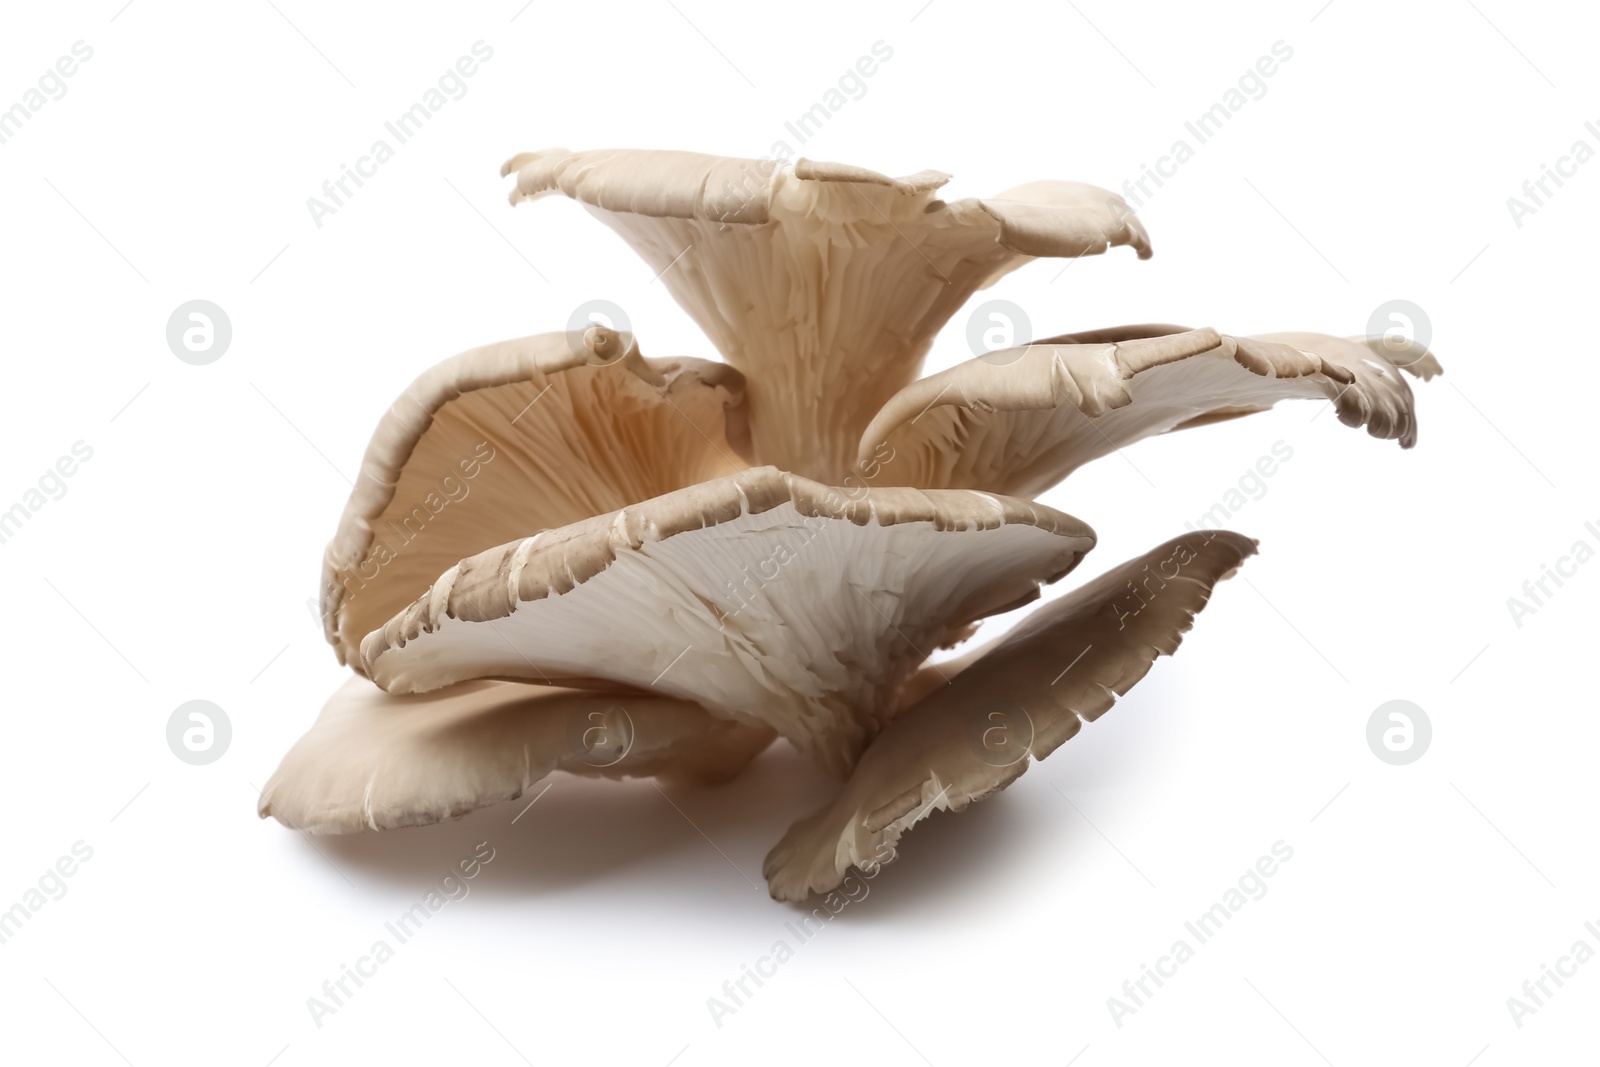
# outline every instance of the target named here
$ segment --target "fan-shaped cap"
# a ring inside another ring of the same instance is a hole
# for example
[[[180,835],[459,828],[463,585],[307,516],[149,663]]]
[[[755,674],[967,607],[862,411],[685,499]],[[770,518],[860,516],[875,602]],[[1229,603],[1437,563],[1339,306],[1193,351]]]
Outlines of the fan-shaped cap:
[[[1398,368],[1363,342],[1305,332],[1238,337],[1168,325],[1144,325],[1066,335],[987,354],[913,383],[888,401],[865,430],[857,450],[861,461],[890,454],[894,460],[881,463],[882,482],[938,488],[979,487],[1028,497],[1042,493],[1083,464],[1149,436],[1263,410],[1286,398],[1324,398],[1332,401],[1342,422],[1410,448],[1416,441],[1415,399]],[[1409,354],[1404,366],[1414,374],[1438,373],[1438,363],[1424,351]]]
[[[424,692],[473,677],[524,678],[565,685],[599,678],[698,702],[716,714],[771,726],[836,773],[844,773],[896,705],[906,679],[933,650],[961,638],[972,621],[1035,599],[1039,585],[1065,574],[1093,544],[1092,530],[1069,516],[1034,503],[976,492],[830,488],[771,468],[756,468],[483,552],[450,569],[420,598],[363,641],[362,658],[369,675],[391,693]]]
[[[428,587],[444,570],[467,555],[549,528],[558,527],[742,468],[749,443],[741,375],[730,366],[696,359],[644,360],[630,336],[596,326],[582,335],[551,333],[481,347],[446,360],[420,376],[382,417],[371,439],[354,488],[324,559],[321,608],[328,638],[344,661],[357,661],[360,641]]]
[[[756,460],[813,478],[841,481],[850,469],[855,443],[878,407],[914,378],[934,335],[973,292],[1036,256],[1087,256],[1123,244],[1150,255],[1149,238],[1121,197],[1092,186],[1070,182],[1032,182],[990,198],[942,201],[935,194],[948,177],[932,170],[897,179],[853,166],[800,159],[793,166],[680,152],[614,150],[573,153],[558,149],[516,156],[502,170],[518,176],[513,203],[558,191],[581,202],[632,245],[728,360],[748,377]]]
[[[714,717],[694,704],[636,691],[586,692],[500,681],[469,682],[420,696],[392,696],[362,677],[352,677],[328,701],[313,727],[291,748],[260,794],[258,813],[311,833],[343,833],[430,824],[518,796],[554,770],[610,778],[653,776],[706,782],[732,776],[772,740],[773,731]]]
[[[1103,713],[1147,673],[1157,656],[1173,654],[1216,584],[1255,551],[1255,541],[1227,531],[1200,531],[1168,542],[1037,609],[1003,638],[951,668],[960,672],[898,717],[865,752],[837,800],[793,826],[766,858],[764,869],[773,897],[794,902],[839,885],[849,867],[876,865],[892,860],[899,837],[934,809],[957,811],[1004,788],[1026,771],[1030,757],[1041,760]]]

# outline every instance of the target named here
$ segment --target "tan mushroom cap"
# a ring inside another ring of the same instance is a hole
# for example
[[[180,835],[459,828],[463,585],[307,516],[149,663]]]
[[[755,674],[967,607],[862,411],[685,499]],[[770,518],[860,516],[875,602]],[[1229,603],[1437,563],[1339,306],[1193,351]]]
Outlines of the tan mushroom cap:
[[[1037,598],[1039,585],[1065,575],[1093,544],[1093,532],[1075,518],[1031,502],[976,492],[831,488],[770,468],[758,467],[480,553],[450,569],[422,597],[364,640],[361,655],[369,676],[391,693],[424,692],[471,678],[525,678],[566,685],[603,679],[698,702],[715,714],[770,726],[835,773],[843,774],[896,706],[905,681],[932,651],[962,638],[973,621]]]
[[[893,721],[865,752],[837,800],[793,826],[767,856],[763,869],[773,898],[795,902],[836,887],[853,864],[869,871],[894,858],[896,843],[907,830],[935,809],[957,811],[1004,788],[1026,771],[1030,757],[1041,760],[1107,710],[1147,673],[1157,656],[1173,654],[1218,581],[1232,573],[1256,548],[1253,540],[1227,531],[1201,531],[1172,540],[1039,608],[1003,638],[966,660],[959,672]]]
[[[1400,370],[1375,343],[1303,332],[1238,337],[1168,325],[1143,325],[1066,335],[991,353],[912,383],[883,406],[864,433],[857,449],[861,461],[882,457],[880,482],[937,488],[982,488],[1026,497],[1042,493],[1083,464],[1150,436],[1264,410],[1287,398],[1328,398],[1342,422],[1410,448],[1416,441],[1415,399]],[[1404,369],[1425,378],[1439,372],[1437,361],[1423,349],[1404,352]]]
[[[823,481],[841,481],[851,469],[855,444],[876,410],[915,377],[935,334],[974,292],[1037,256],[1085,256],[1126,244],[1148,257],[1149,238],[1120,196],[1079,182],[1032,182],[987,199],[939,200],[935,194],[949,177],[933,170],[897,179],[858,167],[800,159],[793,166],[680,152],[616,150],[573,153],[559,149],[518,155],[502,171],[518,175],[513,204],[556,191],[581,202],[636,249],[724,356],[748,378],[755,460]]]
[[[595,327],[582,336],[556,332],[503,342],[462,353],[426,371],[387,411],[375,430],[338,528],[324,555],[321,608],[327,636],[343,662],[358,663],[360,640],[412,601],[454,562],[485,549],[744,468],[748,442],[741,375],[730,366],[696,359],[643,359],[629,335]]]
[[[522,795],[532,785],[556,770],[592,777],[660,776],[684,781],[713,781],[732,776],[772,741],[772,731],[713,717],[698,706],[658,695],[621,691],[602,694],[499,681],[468,682],[422,696],[391,696],[364,678],[352,677],[328,701],[313,727],[292,747],[262,791],[257,810],[293,828],[323,835],[431,824]]]

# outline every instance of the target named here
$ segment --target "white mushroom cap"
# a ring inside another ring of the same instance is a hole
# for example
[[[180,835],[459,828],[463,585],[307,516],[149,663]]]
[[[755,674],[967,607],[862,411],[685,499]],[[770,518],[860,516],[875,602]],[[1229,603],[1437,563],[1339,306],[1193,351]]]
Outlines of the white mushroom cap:
[[[612,778],[653,775],[692,781],[720,780],[735,773],[772,741],[772,731],[713,717],[694,704],[636,691],[582,692],[509,682],[483,681],[465,683],[422,696],[391,696],[364,678],[352,677],[330,698],[313,727],[292,747],[262,791],[257,810],[295,829],[330,834],[421,825],[459,817],[477,808],[516,798],[553,771]]]
[[[1066,335],[988,354],[912,383],[884,405],[864,432],[857,451],[862,460],[891,451],[895,459],[882,465],[884,482],[942,488],[978,487],[1026,497],[1042,493],[1083,464],[1149,436],[1264,410],[1287,398],[1330,399],[1344,423],[1410,448],[1416,441],[1415,399],[1400,370],[1366,342],[1303,332],[1237,337],[1173,326],[1144,325]],[[1439,372],[1437,361],[1423,350],[1406,354],[1405,370],[1425,376]]]
[[[1157,656],[1173,654],[1216,584],[1255,551],[1255,541],[1227,531],[1201,531],[1175,539],[1042,606],[996,643],[944,669],[954,677],[898,716],[866,750],[837,800],[792,827],[766,857],[764,869],[773,898],[795,902],[836,887],[852,865],[871,871],[894,858],[896,843],[909,828],[934,810],[958,811],[1004,788],[1026,771],[1030,758],[1043,759],[1103,713],[1147,673]]]
[[[349,501],[324,558],[321,607],[327,635],[343,661],[357,661],[360,639],[414,599],[453,563],[475,552],[741,469],[749,446],[742,377],[727,365],[694,359],[643,360],[629,335],[595,327],[582,336],[554,332],[486,346],[450,358],[421,375],[385,414],[374,432]]]
[[[473,677],[524,678],[565,685],[598,678],[696,701],[715,714],[770,725],[835,773],[844,773],[895,707],[906,679],[933,650],[963,638],[969,623],[1036,598],[1039,585],[1065,575],[1094,543],[1092,531],[1076,519],[1038,504],[976,492],[899,489],[834,489],[770,468],[759,468],[696,486],[481,553],[448,570],[422,597],[364,640],[361,658],[371,678],[392,693],[424,692]]]
[[[729,361],[748,377],[755,460],[823,481],[841,481],[852,467],[854,445],[876,409],[914,378],[934,336],[971,294],[1036,256],[1087,256],[1123,244],[1150,255],[1148,237],[1122,198],[1079,182],[1033,182],[989,198],[944,202],[935,195],[948,176],[932,170],[897,179],[857,167],[800,159],[792,166],[679,152],[614,150],[573,153],[558,149],[516,156],[502,170],[518,176],[513,203],[556,191],[581,202],[630,243]]]

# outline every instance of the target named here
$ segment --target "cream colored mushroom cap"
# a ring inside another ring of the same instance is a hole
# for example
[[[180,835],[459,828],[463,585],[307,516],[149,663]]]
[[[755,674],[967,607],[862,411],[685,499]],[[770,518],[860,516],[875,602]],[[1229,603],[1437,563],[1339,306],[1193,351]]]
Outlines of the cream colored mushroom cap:
[[[932,170],[897,179],[861,167],[801,159],[790,165],[681,152],[614,150],[577,152],[555,149],[515,156],[502,170],[516,175],[513,204],[558,192],[581,203],[628,242],[723,354],[747,378],[755,461],[830,483],[849,474],[859,436],[881,404],[914,379],[935,335],[973,293],[1039,256],[1081,258],[1123,244],[1148,257],[1149,238],[1127,204],[1113,193],[1080,182],[1035,181],[987,198],[944,201],[936,195],[949,176]]]
[[[1141,325],[1064,335],[986,354],[912,383],[885,403],[865,430],[856,450],[860,463],[886,450],[897,457],[886,473],[891,482],[934,488],[981,488],[1023,496],[1042,494],[1082,465],[1151,436],[1262,411],[1285,399],[1322,399],[1332,403],[1341,422],[1409,448],[1416,442],[1415,399],[1400,370],[1425,377],[1440,373],[1436,358],[1421,349],[1391,354],[1369,342],[1311,333],[1287,333],[1245,337],[1167,325]]]
[[[772,731],[713,717],[698,706],[658,695],[624,691],[584,692],[511,682],[473,681],[421,696],[392,696],[364,678],[352,677],[328,701],[313,727],[291,748],[262,791],[257,810],[295,829],[321,834],[393,829],[456,819],[474,809],[517,798],[554,770],[594,777],[658,776],[689,781],[715,781],[737,772],[772,739]]]
[[[484,549],[746,467],[748,432],[742,376],[728,365],[695,359],[644,360],[630,335],[594,328],[581,335],[557,332],[492,344],[449,358],[421,375],[387,411],[374,431],[348,502],[324,557],[321,603],[326,635],[343,661],[357,662],[360,639],[406,605],[457,560]]]
[[[773,897],[796,902],[837,886],[853,865],[871,873],[894,858],[904,832],[936,810],[958,811],[1003,789],[1025,772],[1031,759],[1043,759],[1108,709],[1148,672],[1157,656],[1173,654],[1216,584],[1255,552],[1255,541],[1227,531],[1200,531],[1172,540],[1037,609],[1001,639],[945,668],[954,676],[896,718],[863,755],[841,794],[817,813],[794,824],[766,858],[764,870]]]
[[[755,468],[480,553],[446,572],[426,593],[363,641],[362,660],[369,675],[391,693],[424,692],[473,677],[523,678],[562,686],[599,680],[634,686],[697,702],[716,714],[771,726],[836,773],[843,773],[896,707],[905,681],[933,650],[963,638],[973,621],[1036,599],[1040,585],[1065,575],[1093,544],[1093,531],[1074,518],[1035,503],[978,492],[831,488],[770,468]]]

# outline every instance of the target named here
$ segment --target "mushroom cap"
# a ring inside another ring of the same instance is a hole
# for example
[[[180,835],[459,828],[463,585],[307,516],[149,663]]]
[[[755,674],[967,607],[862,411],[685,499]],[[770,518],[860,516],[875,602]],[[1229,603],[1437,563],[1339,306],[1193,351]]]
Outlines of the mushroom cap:
[[[1168,325],[1142,325],[1064,335],[985,355],[914,382],[887,401],[864,432],[856,452],[862,460],[889,450],[896,459],[884,466],[884,481],[933,488],[982,488],[1026,497],[1042,493],[1085,463],[1153,435],[1265,410],[1284,398],[1324,398],[1332,401],[1342,422],[1410,448],[1416,441],[1415,399],[1399,368],[1366,342],[1310,333],[1288,333],[1238,337]],[[1424,376],[1439,372],[1437,361],[1424,350],[1405,354],[1405,369]]]
[[[522,678],[563,685],[604,682],[634,686],[700,703],[714,714],[771,726],[835,773],[843,774],[896,707],[904,683],[933,650],[962,639],[973,621],[1035,599],[1041,583],[1061,578],[1093,546],[1093,531],[1076,519],[1038,504],[979,492],[831,488],[770,468],[755,468],[482,552],[453,566],[416,601],[362,641],[366,673],[391,693],[423,692],[473,678]]]
[[[596,327],[583,334],[549,333],[480,347],[448,359],[422,374],[382,417],[371,439],[339,526],[324,555],[321,601],[325,632],[343,662],[358,662],[360,639],[410,602],[446,569],[463,557],[543,529],[554,528],[745,467],[749,441],[742,376],[724,364],[689,358],[648,360],[640,356],[631,336]]]
[[[555,770],[593,777],[659,776],[696,781],[720,780],[736,773],[772,740],[773,731],[713,717],[694,704],[636,691],[586,692],[500,681],[469,682],[420,696],[393,696],[361,677],[352,677],[331,696],[312,728],[290,750],[261,793],[257,811],[295,829],[320,834],[392,829],[458,818],[471,810],[520,797],[529,787]]]
[[[513,204],[558,192],[580,202],[632,245],[748,384],[755,460],[827,482],[849,474],[859,436],[881,404],[914,379],[935,334],[974,292],[1038,256],[1080,257],[1126,244],[1148,257],[1149,239],[1123,199],[1082,182],[1032,182],[987,199],[941,200],[935,195],[948,176],[931,170],[896,179],[859,167],[800,159],[793,166],[680,152],[613,150],[575,153],[557,149],[516,156],[502,170],[517,175]]]
[[[773,898],[795,902],[837,886],[852,865],[871,871],[894,858],[896,843],[909,828],[935,810],[958,811],[1003,789],[1026,771],[1030,758],[1043,759],[1102,714],[1147,673],[1158,655],[1172,655],[1216,584],[1255,552],[1255,541],[1228,531],[1199,531],[1175,539],[1038,608],[1000,640],[943,669],[954,676],[898,716],[866,750],[837,799],[792,827],[766,857],[764,869]]]

